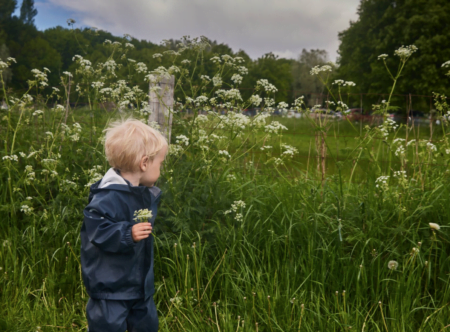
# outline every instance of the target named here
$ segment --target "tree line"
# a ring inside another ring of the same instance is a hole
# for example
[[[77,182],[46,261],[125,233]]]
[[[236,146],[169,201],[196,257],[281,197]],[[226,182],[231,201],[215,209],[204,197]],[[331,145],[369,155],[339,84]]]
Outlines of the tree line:
[[[362,0],[358,9],[359,20],[351,22],[349,28],[339,33],[340,44],[338,52],[339,56],[329,80],[342,79],[355,82],[356,86],[350,91],[354,93],[372,93],[374,97],[366,97],[365,102],[369,105],[381,98],[375,94],[387,93],[392,84],[382,62],[377,60],[378,55],[385,53],[390,55],[386,63],[394,71],[398,61],[393,54],[395,49],[403,45],[415,44],[420,50],[413,56],[404,72],[405,79],[399,81],[396,93],[429,95],[433,92],[449,93],[450,81],[441,68],[442,63],[450,59],[450,3],[446,0]],[[127,36],[123,37],[115,36],[106,31],[87,28],[77,28],[74,21],[68,20],[68,27],[59,26],[42,31],[36,28],[34,21],[37,11],[34,7],[34,0],[22,0],[19,17],[13,14],[18,7],[17,0],[1,0],[0,5],[0,58],[4,60],[10,56],[17,60],[10,70],[3,73],[8,88],[18,92],[27,90],[27,80],[32,78],[31,69],[49,68],[49,88],[59,85],[60,77],[64,71],[75,71],[74,55],[78,54],[94,63],[106,61],[110,55],[108,47],[103,43],[107,40],[132,43],[135,48],[128,50],[127,57],[145,63],[150,70],[162,65],[167,66],[173,65],[168,58],[154,58],[153,54],[175,49],[179,41],[174,39],[163,45]],[[253,92],[254,83],[259,79],[266,78],[277,87],[276,100],[292,103],[297,97],[305,93],[310,106],[322,101],[316,95],[327,91],[317,77],[309,74],[311,67],[328,63],[328,53],[324,50],[303,50],[297,59],[280,58],[271,52],[252,60],[244,50],[234,52],[227,44],[209,40],[210,47],[204,50],[203,59],[187,59],[201,62],[200,70],[202,75],[214,76],[214,66],[208,60],[214,56],[225,54],[242,57],[248,72],[241,85],[243,98],[248,98]],[[359,106],[359,97],[349,95],[349,106]],[[117,74],[126,79],[126,69],[119,70]]]

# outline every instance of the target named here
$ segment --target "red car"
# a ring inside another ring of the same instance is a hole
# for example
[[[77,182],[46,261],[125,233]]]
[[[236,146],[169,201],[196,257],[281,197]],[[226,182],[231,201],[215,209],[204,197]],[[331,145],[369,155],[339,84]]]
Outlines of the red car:
[[[371,112],[364,111],[364,109],[358,108],[347,109],[343,114],[343,118],[347,120],[354,121],[368,122],[373,124],[374,123],[382,122],[382,116],[378,114],[371,114]]]

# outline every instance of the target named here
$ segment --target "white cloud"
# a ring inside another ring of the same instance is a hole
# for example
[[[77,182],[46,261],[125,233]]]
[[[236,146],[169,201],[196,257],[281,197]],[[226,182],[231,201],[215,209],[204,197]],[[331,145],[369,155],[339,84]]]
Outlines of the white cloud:
[[[338,42],[337,33],[349,27],[349,21],[357,19],[356,10],[360,0],[318,0],[314,1],[300,0],[231,0],[225,1],[209,0],[56,0],[48,0],[53,5],[76,13],[75,18],[80,25],[95,26],[118,35],[128,33],[136,38],[159,42],[163,39],[178,38],[188,34],[192,37],[204,35],[213,40],[227,44],[235,50],[244,49],[253,59],[269,52],[273,52],[281,56],[294,57],[304,48],[319,48],[328,50],[331,59],[335,59]]]

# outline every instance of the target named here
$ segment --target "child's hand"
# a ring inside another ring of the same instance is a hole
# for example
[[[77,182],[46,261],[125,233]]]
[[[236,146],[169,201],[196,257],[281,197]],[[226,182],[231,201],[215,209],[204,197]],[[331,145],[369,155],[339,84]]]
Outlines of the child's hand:
[[[150,223],[146,222],[136,223],[132,228],[132,237],[134,242],[138,242],[146,238],[150,235],[152,231],[152,227]]]

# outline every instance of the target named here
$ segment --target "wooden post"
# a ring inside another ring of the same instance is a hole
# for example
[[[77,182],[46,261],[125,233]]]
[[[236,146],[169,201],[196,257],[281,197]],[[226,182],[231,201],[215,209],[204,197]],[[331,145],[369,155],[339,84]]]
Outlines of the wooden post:
[[[149,106],[150,106],[151,113],[149,116],[149,121],[157,122],[161,128],[161,131],[164,135],[170,144],[171,134],[172,120],[174,100],[174,85],[175,79],[173,75],[169,78],[167,77],[163,77],[156,81],[150,82]],[[159,87],[160,90],[151,89],[154,87]]]

